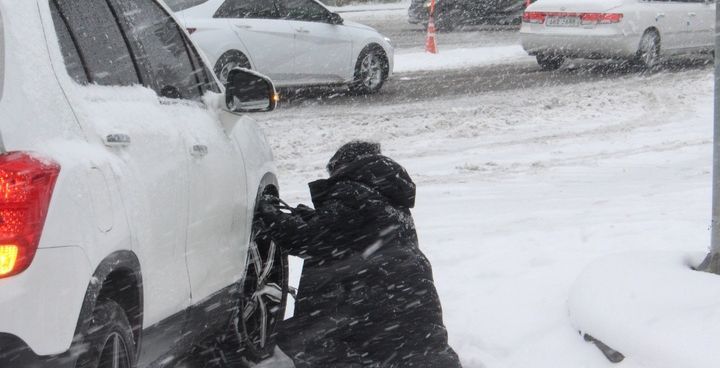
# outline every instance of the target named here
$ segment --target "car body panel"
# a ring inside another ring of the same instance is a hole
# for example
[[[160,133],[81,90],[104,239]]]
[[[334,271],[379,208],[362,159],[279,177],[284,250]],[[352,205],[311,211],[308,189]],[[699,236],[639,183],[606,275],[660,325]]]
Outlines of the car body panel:
[[[272,19],[221,19],[228,23],[233,32],[237,37],[236,43],[242,44],[247,51],[246,56],[251,60],[251,64],[255,70],[266,75],[278,84],[289,83],[298,77],[295,67],[294,56],[296,51],[294,31],[286,21]],[[242,51],[243,47],[234,47],[234,48]],[[204,47],[204,42],[199,44]]]
[[[296,76],[296,84],[324,84],[341,83],[347,80],[349,75],[353,73],[352,51],[353,41],[352,43],[353,33],[357,28],[352,28],[319,22],[293,21],[286,21],[295,34],[294,69]]]
[[[60,354],[70,348],[78,318],[67,318],[79,315],[86,289],[92,272],[88,259],[81,247],[59,247],[39,249],[30,267],[24,272],[12,278],[0,280],[0,317],[0,331],[14,335],[29,345],[34,353],[38,355]]]

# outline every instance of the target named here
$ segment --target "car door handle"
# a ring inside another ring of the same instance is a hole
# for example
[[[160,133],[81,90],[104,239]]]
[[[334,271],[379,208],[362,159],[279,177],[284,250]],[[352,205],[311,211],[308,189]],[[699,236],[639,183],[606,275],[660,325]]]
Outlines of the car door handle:
[[[666,14],[665,16],[665,13],[657,13],[656,17],[656,21],[658,19],[665,18]]]
[[[242,29],[250,29],[253,27],[249,25],[234,24],[236,25],[233,25],[237,28]]]
[[[295,30],[299,33],[303,33],[305,34],[310,33],[310,31],[306,29],[302,28],[300,28]]]
[[[198,158],[206,156],[208,153],[208,147],[205,145],[193,145],[191,151],[191,155]]]
[[[129,135],[119,133],[121,134],[110,134],[105,137],[104,142],[105,145],[111,147],[125,147],[130,145],[131,139]]]

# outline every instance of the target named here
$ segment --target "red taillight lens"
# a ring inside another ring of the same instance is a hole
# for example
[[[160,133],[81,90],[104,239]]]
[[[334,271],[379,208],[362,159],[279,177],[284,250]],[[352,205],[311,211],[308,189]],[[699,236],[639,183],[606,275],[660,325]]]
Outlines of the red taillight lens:
[[[60,166],[55,163],[38,159],[24,152],[12,152],[0,155],[0,278],[13,276],[27,269],[31,263],[37,250],[45,221],[55,183],[60,171]]]
[[[583,24],[605,24],[618,23],[623,19],[623,14],[617,13],[580,13],[581,20]]]
[[[542,24],[544,23],[546,16],[546,14],[541,12],[525,12],[523,15],[523,22],[527,23]]]

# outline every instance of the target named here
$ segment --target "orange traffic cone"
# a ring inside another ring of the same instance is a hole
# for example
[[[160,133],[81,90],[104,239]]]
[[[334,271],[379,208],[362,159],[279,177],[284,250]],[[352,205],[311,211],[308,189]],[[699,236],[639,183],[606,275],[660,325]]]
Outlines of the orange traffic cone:
[[[433,16],[430,15],[427,32],[426,44],[425,48],[426,52],[434,54],[438,53],[436,41],[436,33]]]

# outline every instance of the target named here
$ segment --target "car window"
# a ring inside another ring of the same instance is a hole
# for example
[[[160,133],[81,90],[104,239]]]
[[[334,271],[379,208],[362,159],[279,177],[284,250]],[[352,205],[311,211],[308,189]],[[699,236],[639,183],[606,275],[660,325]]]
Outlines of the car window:
[[[103,85],[131,85],[140,83],[135,65],[119,27],[111,10],[105,1],[83,0],[53,0],[59,14],[65,22],[70,35],[76,47],[76,51],[68,51],[66,38],[66,47],[62,53],[72,56],[73,52],[77,52],[79,58],[84,62],[88,82]],[[61,36],[64,26],[60,26],[59,36]],[[69,70],[71,75],[76,73]]]
[[[219,8],[214,16],[216,18],[247,18],[270,19],[275,19],[280,17],[275,5],[272,0],[226,0]]]
[[[281,10],[281,14],[284,19],[306,21],[324,21],[328,19],[328,11],[316,2],[309,0],[279,0],[279,6]]]
[[[188,9],[192,7],[200,5],[205,3],[210,0],[165,0],[166,4],[175,12],[177,12]]]
[[[179,98],[193,100],[200,100],[202,93],[200,80],[196,74],[203,72],[201,68],[196,69],[190,59],[185,39],[176,22],[158,4],[151,0],[128,1],[124,0],[110,0],[117,12],[120,22],[128,38],[139,65],[143,78],[148,86],[154,89],[159,96],[171,98]]]
[[[213,75],[204,63],[197,50],[197,48],[186,40],[192,63],[195,67],[196,71],[195,73],[199,81],[201,89],[201,93],[203,94],[207,91],[211,91],[216,93],[220,93],[221,91],[213,76]]]
[[[81,84],[87,84],[89,81],[81,59],[75,44],[65,22],[60,13],[55,3],[51,1],[51,12],[56,32],[67,71],[72,78],[77,82]]]

